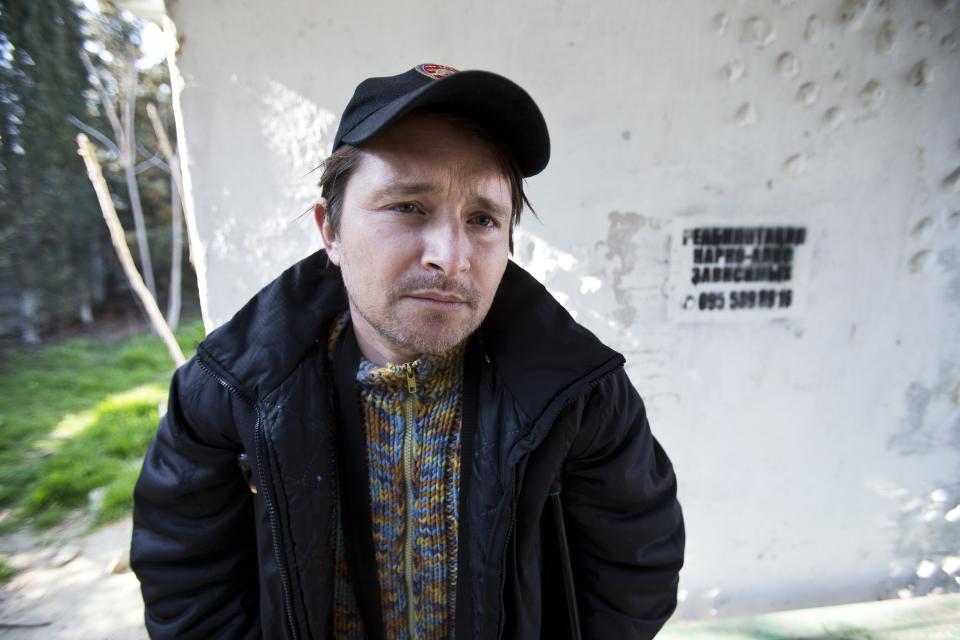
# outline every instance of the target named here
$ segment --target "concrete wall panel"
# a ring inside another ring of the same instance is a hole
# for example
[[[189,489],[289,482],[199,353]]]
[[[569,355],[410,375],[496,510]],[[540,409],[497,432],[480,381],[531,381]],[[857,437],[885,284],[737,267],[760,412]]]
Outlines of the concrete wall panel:
[[[630,376],[646,401],[655,431],[676,462],[689,531],[687,567],[682,575],[681,617],[720,615],[956,590],[960,539],[960,105],[960,9],[954,1],[826,0],[597,0],[593,2],[439,2],[191,0],[170,7],[183,43],[178,59],[185,82],[182,100],[196,214],[207,257],[208,312],[213,324],[225,321],[252,293],[295,260],[320,246],[308,209],[317,196],[311,171],[328,152],[340,113],[358,80],[430,62],[502,72],[529,90],[546,114],[555,146],[551,166],[528,184],[540,220],[527,216],[518,235],[516,255],[589,328],[628,356]],[[728,222],[804,225],[811,259],[801,314],[788,319],[681,323],[670,320],[672,230],[708,217]]]

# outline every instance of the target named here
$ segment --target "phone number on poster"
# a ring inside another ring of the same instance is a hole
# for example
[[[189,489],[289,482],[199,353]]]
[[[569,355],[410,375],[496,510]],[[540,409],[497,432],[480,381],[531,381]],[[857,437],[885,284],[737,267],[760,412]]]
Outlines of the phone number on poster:
[[[720,291],[712,292],[700,292],[698,300],[698,306],[700,310],[728,310],[787,308],[793,303],[791,289],[763,289],[761,290],[743,290],[724,292]]]

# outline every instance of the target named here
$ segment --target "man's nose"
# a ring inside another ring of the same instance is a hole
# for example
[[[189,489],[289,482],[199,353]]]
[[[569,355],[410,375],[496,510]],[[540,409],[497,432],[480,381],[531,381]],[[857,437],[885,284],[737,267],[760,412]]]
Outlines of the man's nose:
[[[470,242],[464,227],[459,221],[438,221],[425,229],[424,248],[422,256],[422,265],[430,271],[439,271],[449,278],[470,269]]]

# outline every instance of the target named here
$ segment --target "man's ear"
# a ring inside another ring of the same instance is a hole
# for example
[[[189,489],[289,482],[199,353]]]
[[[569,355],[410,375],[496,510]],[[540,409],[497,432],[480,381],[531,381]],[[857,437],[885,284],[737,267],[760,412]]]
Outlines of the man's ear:
[[[322,198],[315,204],[314,213],[315,220],[320,232],[323,244],[329,259],[335,265],[340,266],[340,243],[337,237],[330,220],[328,204],[326,200]]]

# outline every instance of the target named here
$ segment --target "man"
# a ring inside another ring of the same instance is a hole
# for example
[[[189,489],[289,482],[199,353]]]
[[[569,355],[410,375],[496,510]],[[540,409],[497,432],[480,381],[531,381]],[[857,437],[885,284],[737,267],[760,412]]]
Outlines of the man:
[[[148,630],[156,637],[213,638],[533,638],[537,637],[650,638],[673,612],[683,552],[683,526],[671,464],[650,433],[642,402],[625,375],[623,358],[577,324],[531,276],[509,261],[511,234],[526,201],[522,180],[543,170],[550,155],[546,124],[531,97],[508,79],[486,72],[422,65],[397,76],[365,80],[348,103],[321,179],[322,198],[314,210],[324,249],[287,270],[198,347],[197,355],[174,375],[168,408],[136,486],[132,564],[142,584]]]

